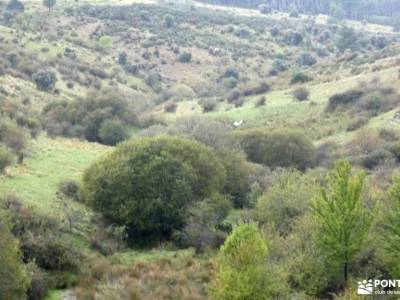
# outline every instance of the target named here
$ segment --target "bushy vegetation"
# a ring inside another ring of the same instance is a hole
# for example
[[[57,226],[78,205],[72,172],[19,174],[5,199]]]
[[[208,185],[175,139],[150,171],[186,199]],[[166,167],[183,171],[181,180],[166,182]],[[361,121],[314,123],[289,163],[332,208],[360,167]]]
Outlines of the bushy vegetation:
[[[86,172],[84,178],[84,191],[87,203],[113,221],[127,226],[127,232],[132,240],[139,239],[150,240],[170,238],[173,231],[181,229],[184,223],[188,206],[221,191],[225,180],[225,170],[211,149],[196,142],[184,138],[161,136],[131,141],[120,145],[117,150],[93,165]]]
[[[94,141],[110,145],[114,145],[124,140],[127,136],[127,127],[135,122],[136,116],[133,105],[126,101],[124,97],[116,91],[109,90],[101,93],[94,93],[90,94],[85,98],[79,101],[70,102],[64,101],[55,101],[45,106],[42,112],[45,128],[50,135],[59,135],[71,137],[82,137],[90,141]]]
[[[30,283],[29,275],[22,261],[21,253],[18,246],[18,241],[14,238],[10,232],[9,225],[3,212],[1,212],[0,227],[0,294],[3,299],[25,299],[27,290]]]
[[[254,129],[252,130],[244,131],[237,134],[242,146],[248,157],[252,162],[260,163],[272,168],[281,167],[291,167],[303,170],[313,166],[315,163],[315,159],[316,151],[311,141],[301,133],[293,130],[285,130],[281,129],[272,131],[260,129]]]
[[[83,1],[42,1],[43,7],[31,1],[0,1],[0,249],[0,299],[222,299],[356,299],[356,281],[368,278],[396,278],[400,275],[398,243],[399,180],[396,173],[400,163],[398,69],[399,35],[388,27],[369,24],[375,22],[396,26],[396,19],[389,16],[398,10],[394,2],[336,1],[270,1],[266,4],[224,1],[229,4],[257,7],[261,13],[187,3],[139,3]],[[328,14],[328,18],[312,16],[319,13]],[[347,17],[363,22],[346,22]],[[12,274],[8,279],[3,269]]]
[[[212,299],[267,299],[271,297],[270,288],[268,281],[269,275],[265,266],[268,250],[266,242],[254,224],[244,224],[236,227],[221,248],[218,265],[219,269],[216,275],[216,281],[210,290]]]

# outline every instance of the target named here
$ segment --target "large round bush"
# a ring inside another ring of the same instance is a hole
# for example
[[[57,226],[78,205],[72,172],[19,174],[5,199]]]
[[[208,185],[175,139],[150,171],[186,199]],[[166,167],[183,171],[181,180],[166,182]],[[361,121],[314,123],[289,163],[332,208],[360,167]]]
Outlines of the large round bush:
[[[112,221],[126,226],[128,235],[132,239],[137,239],[142,241],[169,238],[173,231],[182,228],[189,205],[222,190],[225,178],[225,170],[216,157],[212,149],[195,141],[181,137],[158,136],[156,137],[135,139],[118,145],[117,149],[95,163],[85,172],[83,180],[85,200],[96,210],[101,212]]]
[[[272,168],[281,167],[291,167],[303,170],[314,165],[316,154],[316,150],[312,143],[312,141],[299,131],[282,129],[271,130],[257,129],[242,131],[237,135],[245,152],[250,160],[257,163],[260,163]]]

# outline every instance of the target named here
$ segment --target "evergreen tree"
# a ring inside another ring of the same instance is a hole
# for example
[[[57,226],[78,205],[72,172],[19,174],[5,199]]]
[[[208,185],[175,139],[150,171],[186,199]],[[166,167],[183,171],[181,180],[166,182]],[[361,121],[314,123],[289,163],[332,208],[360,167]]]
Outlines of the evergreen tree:
[[[271,295],[268,292],[268,278],[266,266],[267,252],[268,254],[266,242],[255,224],[242,224],[235,228],[224,244],[221,248],[218,264],[219,269],[214,284],[210,289],[211,298],[220,300],[231,299],[250,299],[255,300],[270,299]]]
[[[340,268],[342,271],[344,283],[347,283],[348,277],[348,268],[350,260],[360,251],[370,226],[370,215],[364,207],[361,195],[364,183],[364,174],[360,173],[356,175],[351,175],[351,167],[349,163],[344,161],[340,161],[336,163],[334,170],[329,175],[327,179],[327,187],[321,190],[321,196],[317,199],[313,205],[313,211],[317,222],[320,227],[319,238],[320,245],[327,255],[330,266]]]

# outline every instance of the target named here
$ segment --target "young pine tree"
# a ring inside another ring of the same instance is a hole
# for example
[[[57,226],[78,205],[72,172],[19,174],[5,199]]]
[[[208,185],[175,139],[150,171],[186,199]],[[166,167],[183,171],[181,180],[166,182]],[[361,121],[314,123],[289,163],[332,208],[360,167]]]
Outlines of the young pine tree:
[[[340,161],[336,163],[334,170],[329,175],[327,179],[327,187],[321,190],[321,196],[317,199],[313,205],[313,212],[320,229],[319,239],[320,245],[325,252],[331,266],[340,268],[345,285],[347,283],[349,270],[348,269],[349,263],[354,256],[361,248],[369,230],[371,218],[367,210],[363,207],[362,192],[365,174],[361,173],[354,175],[351,174],[351,167],[349,163],[344,161]]]
[[[211,299],[220,300],[231,300],[250,299],[254,300],[271,299],[268,290],[268,276],[266,267],[267,251],[266,241],[262,236],[255,224],[242,224],[235,228],[224,244],[221,248],[218,263],[219,270],[216,276],[216,280],[210,289],[210,293]]]

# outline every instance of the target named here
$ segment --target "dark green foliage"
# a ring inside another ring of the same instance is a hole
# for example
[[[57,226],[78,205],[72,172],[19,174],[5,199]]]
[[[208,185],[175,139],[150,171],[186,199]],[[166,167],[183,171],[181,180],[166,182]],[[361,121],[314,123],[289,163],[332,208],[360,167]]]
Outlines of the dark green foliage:
[[[192,54],[189,52],[182,52],[178,57],[178,61],[182,63],[187,63],[191,62],[192,58]]]
[[[312,78],[305,74],[301,72],[296,72],[298,73],[293,74],[292,78],[290,82],[290,84],[304,83],[308,82],[312,80]]]
[[[116,91],[112,90],[106,90],[90,94],[84,99],[70,102],[64,101],[55,101],[45,106],[42,112],[44,127],[50,135],[57,135],[77,137],[84,137],[89,141],[93,141],[113,145],[121,141],[127,137],[126,127],[136,120],[136,114],[131,104],[126,101],[123,95]]]
[[[59,193],[60,193],[65,196],[74,200],[78,201],[80,197],[79,198],[80,187],[79,183],[73,180],[65,180],[59,183],[58,189]]]
[[[56,0],[43,0],[43,2],[42,2],[45,7],[49,9],[49,12],[56,4]]]
[[[15,154],[19,156],[22,155],[27,146],[27,138],[25,133],[23,129],[19,127],[13,122],[9,120],[4,120],[0,122],[0,142],[4,145]]]
[[[43,271],[33,262],[32,262],[27,265],[28,270],[31,275],[31,283],[29,288],[27,292],[27,299],[30,300],[40,300],[44,299],[48,292],[51,286],[51,284],[46,276],[44,271]]]
[[[317,63],[317,61],[314,56],[309,53],[303,53],[298,57],[297,62],[298,64],[302,66],[312,66]]]
[[[226,181],[224,189],[225,194],[229,195],[236,209],[237,208],[242,208],[250,206],[247,195],[250,191],[251,182],[250,177],[251,172],[250,167],[244,156],[240,153],[230,150],[223,149],[217,152],[220,161],[225,168],[226,172]]]
[[[38,266],[46,270],[71,271],[78,271],[81,266],[81,255],[75,250],[73,246],[62,239],[53,236],[45,237],[38,236],[34,239],[28,240],[23,246],[23,248],[29,258],[30,259],[35,261]]]
[[[22,300],[26,298],[25,294],[30,284],[30,280],[25,267],[22,263],[21,254],[19,249],[17,240],[11,235],[9,226],[6,222],[6,217],[3,211],[0,211],[0,298],[5,299]]]
[[[13,156],[11,152],[7,149],[4,147],[0,146],[0,173],[4,173],[5,169],[13,163]]]
[[[316,150],[311,141],[300,132],[293,130],[283,130],[285,129],[274,130],[254,129],[241,132],[237,134],[243,148],[250,160],[254,162],[263,164],[272,168],[281,167],[291,167],[303,170],[313,166],[315,163]]]
[[[38,89],[44,91],[48,92],[53,90],[57,81],[57,79],[56,74],[52,71],[39,71],[39,72],[35,74],[33,78],[35,82]]]
[[[222,231],[220,227],[221,223],[227,215],[231,207],[229,200],[220,196],[215,196],[211,199],[207,199],[203,201],[195,203],[188,211],[188,217],[182,230],[178,232],[174,233],[174,239],[177,244],[183,247],[193,247],[198,251],[218,248],[223,242],[226,236],[226,232]]]
[[[23,12],[25,8],[23,3],[21,1],[17,0],[10,0],[8,4],[7,5],[7,10],[19,12]]]
[[[143,138],[130,141],[119,145],[116,150],[94,164],[84,174],[84,192],[87,203],[113,221],[126,226],[130,238],[148,240],[169,238],[174,230],[179,230],[183,226],[188,206],[195,202],[222,190],[225,179],[225,172],[223,167],[219,162],[211,149],[197,142],[179,137],[158,136],[153,138]]]
[[[31,209],[24,207],[18,198],[8,196],[0,200],[1,206],[10,214],[11,231],[20,241],[21,250],[23,254],[24,261],[30,261],[34,260],[39,267],[48,270],[75,272],[79,272],[82,262],[82,255],[71,242],[68,241],[64,236],[60,234],[61,224],[54,218],[38,214]]]
[[[389,151],[384,149],[378,149],[362,156],[359,160],[361,165],[368,169],[373,169],[384,164],[384,163],[389,162],[394,159],[394,158],[393,154]]]
[[[299,101],[303,101],[308,100],[310,92],[307,88],[301,87],[299,87],[293,91],[293,97]]]
[[[175,21],[174,17],[168,14],[164,16],[164,25],[166,28],[170,28],[174,26],[175,25]]]
[[[126,129],[124,125],[120,120],[116,119],[111,119],[109,120],[105,120],[101,125],[98,136],[100,140],[101,143],[108,145],[115,145],[121,142],[127,138],[128,136]]]
[[[362,193],[364,182],[364,174],[362,173],[352,176],[350,164],[344,161],[336,162],[334,170],[329,174],[327,187],[322,190],[321,197],[317,199],[313,206],[314,215],[320,227],[319,243],[322,248],[327,254],[332,269],[337,268],[342,274],[343,283],[347,284],[349,269],[349,264],[354,257],[360,250],[365,240],[371,224],[371,217],[364,206],[362,197]]]
[[[347,49],[355,50],[359,47],[358,42],[359,35],[358,37],[358,35],[353,28],[344,26],[346,27],[342,27],[339,33],[339,37],[336,43],[338,49],[342,52]]]
[[[395,88],[383,86],[378,81],[376,82],[372,81],[367,83],[361,83],[359,88],[349,90],[345,92],[334,95],[330,97],[329,102],[326,108],[326,112],[331,112],[341,108],[349,110],[353,112],[367,112],[369,115],[374,116],[380,113],[389,111],[396,107],[400,102],[400,97]]]
[[[198,103],[202,106],[203,110],[204,113],[211,112],[215,109],[217,105],[217,101],[215,99],[211,98],[207,98],[203,99]]]
[[[255,107],[259,107],[267,105],[266,104],[266,100],[265,96],[260,96],[262,97],[258,98],[255,104]]]
[[[303,41],[303,36],[301,33],[294,31],[288,31],[285,35],[284,37],[287,44],[296,46],[300,45]]]
[[[238,69],[234,67],[228,67],[220,77],[221,78],[232,78],[239,79],[240,75],[240,73]]]
[[[121,65],[125,66],[127,63],[127,53],[125,52],[121,52],[120,54],[119,52],[118,59],[118,63]]]
[[[345,106],[347,106],[356,103],[364,95],[363,91],[351,89],[343,93],[336,94],[329,98],[329,101],[325,111],[330,111],[328,112],[334,111],[340,107]]]

